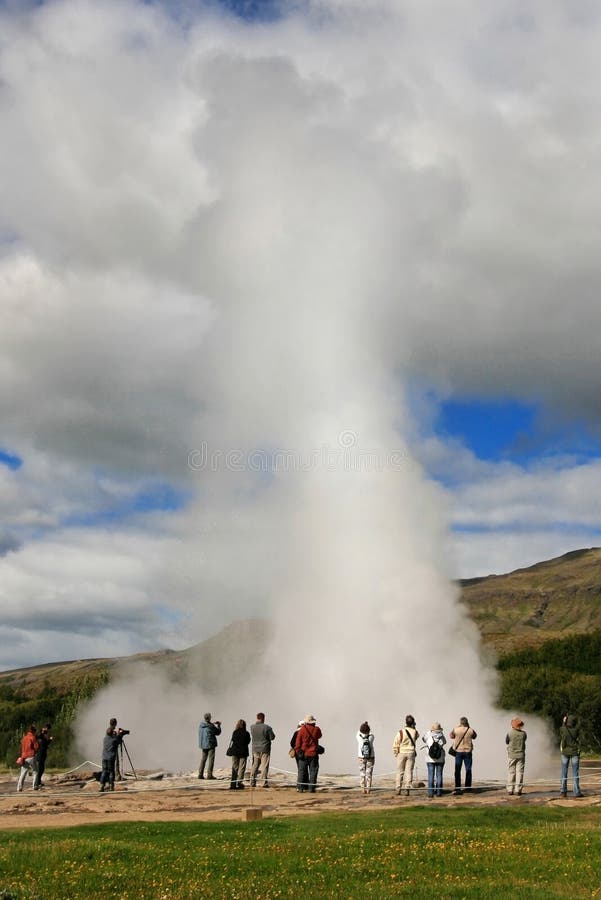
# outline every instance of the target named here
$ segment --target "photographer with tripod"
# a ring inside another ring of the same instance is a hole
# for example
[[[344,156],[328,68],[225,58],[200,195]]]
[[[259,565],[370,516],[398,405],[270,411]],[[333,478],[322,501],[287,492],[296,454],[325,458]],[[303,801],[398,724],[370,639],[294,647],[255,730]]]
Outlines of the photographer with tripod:
[[[114,792],[115,772],[115,767],[119,748],[122,744],[124,736],[130,734],[129,730],[114,727],[110,725],[106,732],[103,742],[102,753],[102,771],[100,779],[100,792],[104,792],[107,782],[110,790]]]

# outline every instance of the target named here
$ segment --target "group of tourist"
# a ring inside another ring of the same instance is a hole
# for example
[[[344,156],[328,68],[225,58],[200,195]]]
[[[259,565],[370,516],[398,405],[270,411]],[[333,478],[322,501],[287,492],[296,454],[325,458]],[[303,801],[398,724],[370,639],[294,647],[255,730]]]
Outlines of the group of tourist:
[[[265,713],[259,712],[249,731],[243,718],[237,721],[226,753],[231,759],[231,769],[230,790],[244,789],[244,779],[249,757],[252,756],[249,784],[254,788],[260,778],[262,788],[269,788],[268,778],[271,754],[271,746],[276,736],[271,726],[265,722]],[[319,757],[325,750],[319,743],[322,733],[313,715],[309,715],[298,723],[290,741],[290,756],[295,758],[297,766],[297,788],[299,792],[315,792],[319,767]],[[198,779],[215,779],[213,772],[218,737],[221,733],[221,721],[212,721],[212,713],[206,712],[199,726],[198,740],[201,756]]]
[[[420,738],[414,717],[409,714],[393,738],[392,751],[396,761],[395,788],[397,795],[409,796],[412,789],[415,763],[418,749],[424,750],[426,755],[428,798],[442,795],[443,771],[447,754],[454,758],[454,793],[458,795],[472,788],[473,743],[478,735],[465,716],[449,733],[449,746],[440,722],[434,722]],[[248,760],[251,755],[250,786],[255,787],[260,779],[263,788],[269,788],[269,772],[272,743],[276,737],[263,712],[259,712],[249,731],[243,718],[236,723],[226,754],[231,758],[230,790],[243,789]],[[322,732],[313,715],[307,715],[297,726],[291,737],[289,755],[295,759],[297,767],[296,789],[300,792],[315,792],[319,768],[319,757],[325,750],[320,743]],[[32,724],[21,740],[21,751],[17,762],[20,767],[16,790],[22,792],[27,775],[33,776],[33,790],[41,788],[48,751],[53,740],[47,723],[39,732]],[[582,797],[579,776],[580,750],[580,729],[575,716],[565,715],[559,732],[561,760],[560,797],[567,797],[568,774],[571,767],[574,798]],[[505,738],[508,761],[507,794],[520,796],[523,792],[527,736],[522,718],[514,717]],[[118,753],[129,730],[118,727],[117,719],[111,718],[103,740],[100,791],[113,790],[116,777],[120,778]],[[212,720],[212,713],[206,712],[199,727],[198,741],[201,754],[198,779],[213,780],[217,739],[221,732],[221,722]],[[360,788],[365,795],[371,792],[375,758],[375,736],[365,720],[359,727],[356,736],[358,751]]]
[[[443,771],[447,754],[454,758],[454,794],[459,795],[472,789],[473,746],[478,734],[464,715],[449,733],[450,743],[445,751],[447,740],[440,722],[434,722],[420,738],[414,717],[409,714],[393,738],[392,751],[396,761],[395,788],[397,795],[409,796],[412,789],[415,763],[418,749],[425,750],[427,771],[427,794],[429,798],[442,795]],[[227,751],[232,763],[230,789],[243,789],[248,756],[252,754],[250,785],[255,787],[260,773],[263,787],[269,787],[268,778],[272,741],[276,738],[273,729],[265,723],[265,714],[257,713],[257,720],[248,732],[244,719],[237,722]],[[289,755],[297,760],[297,792],[315,791],[319,767],[319,756],[325,751],[319,742],[323,735],[313,715],[309,715],[299,722],[291,738]],[[582,797],[579,780],[580,732],[576,718],[568,715],[564,717],[560,732],[561,772],[560,795],[566,798],[568,770],[572,769],[573,791],[575,798]],[[508,760],[507,795],[519,796],[523,793],[527,735],[522,718],[514,717],[505,738]],[[375,761],[374,736],[368,722],[364,720],[356,734],[359,765],[359,786],[365,795],[371,792]],[[221,731],[221,722],[212,722],[211,713],[206,713],[199,727],[199,746],[201,750],[201,760],[198,777],[212,779],[217,738]]]
[[[23,791],[25,781],[28,775],[33,777],[33,790],[39,790],[42,786],[42,778],[45,773],[47,754],[54,737],[50,734],[51,724],[45,724],[38,733],[36,726],[31,724],[21,741],[20,757],[16,760],[20,768],[17,784],[17,791]]]

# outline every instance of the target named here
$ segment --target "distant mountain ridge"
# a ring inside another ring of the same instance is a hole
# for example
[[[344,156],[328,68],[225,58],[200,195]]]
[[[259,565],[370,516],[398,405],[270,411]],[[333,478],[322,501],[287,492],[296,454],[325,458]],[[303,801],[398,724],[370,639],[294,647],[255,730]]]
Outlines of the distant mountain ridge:
[[[526,647],[535,647],[547,640],[578,634],[601,628],[601,548],[594,547],[569,552],[561,556],[504,574],[460,580],[461,598],[479,629],[485,643],[502,653]]]
[[[480,631],[483,641],[501,654],[525,647],[539,646],[544,641],[601,628],[601,547],[574,551],[503,575],[492,575],[458,581],[462,602]],[[167,650],[140,653],[126,657],[77,660],[42,664],[0,673],[0,690],[17,690],[20,696],[35,698],[51,689],[53,695],[67,693],[74,682],[88,679],[95,680],[101,671],[108,679],[119,669],[146,664],[160,667],[171,680],[181,683],[191,677],[199,679],[209,691],[217,688],[222,659],[228,658],[228,669],[232,682],[244,678],[244,673],[262,657],[271,631],[270,623],[264,620],[244,620],[231,623],[211,638],[181,651]]]

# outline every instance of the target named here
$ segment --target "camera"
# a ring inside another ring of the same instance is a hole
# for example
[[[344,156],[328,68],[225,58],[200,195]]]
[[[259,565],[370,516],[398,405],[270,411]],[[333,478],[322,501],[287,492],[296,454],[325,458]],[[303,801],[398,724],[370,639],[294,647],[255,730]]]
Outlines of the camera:
[[[118,732],[119,734],[124,735],[128,735],[130,734],[130,730],[124,729],[120,727],[119,726]]]

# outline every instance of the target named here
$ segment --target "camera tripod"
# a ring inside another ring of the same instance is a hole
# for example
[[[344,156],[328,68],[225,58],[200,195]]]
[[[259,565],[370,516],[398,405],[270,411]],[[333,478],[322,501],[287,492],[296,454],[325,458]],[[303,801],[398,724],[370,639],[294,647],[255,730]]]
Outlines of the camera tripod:
[[[124,740],[122,740],[120,744],[120,763],[119,767],[121,775],[124,776],[123,763],[123,754],[125,754],[129,763],[133,776],[137,781],[137,776],[129,753]]]

